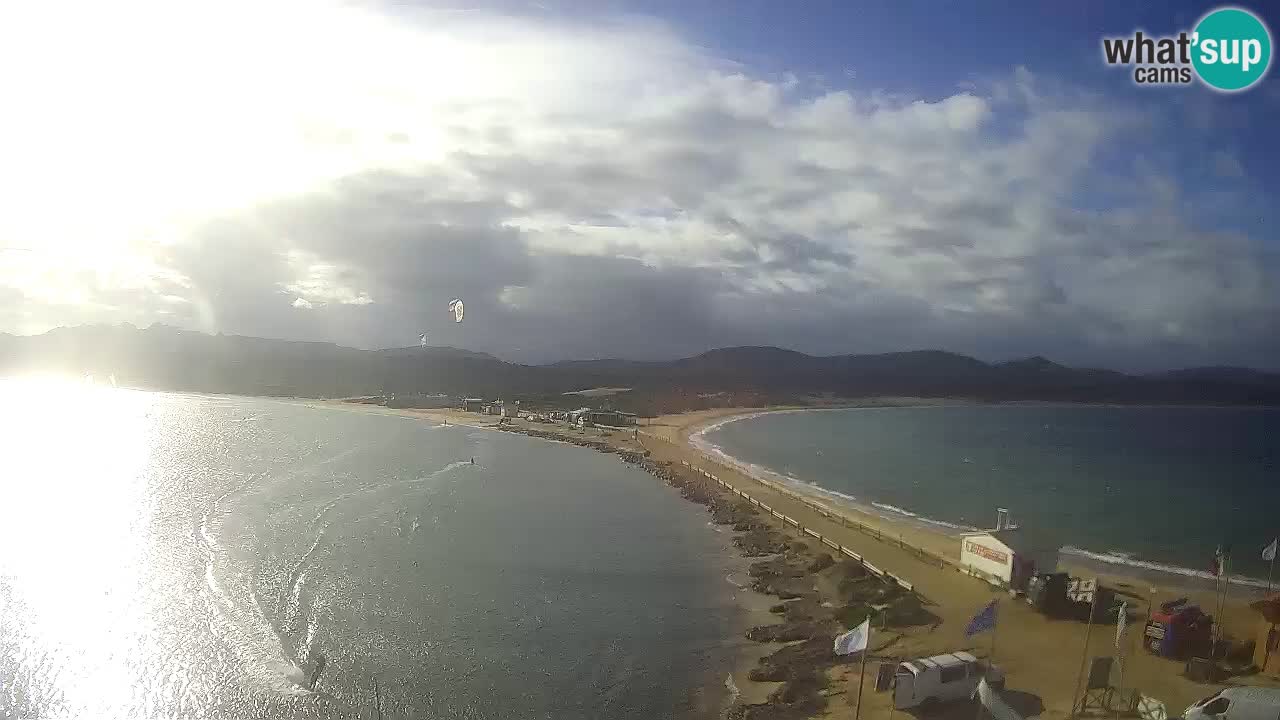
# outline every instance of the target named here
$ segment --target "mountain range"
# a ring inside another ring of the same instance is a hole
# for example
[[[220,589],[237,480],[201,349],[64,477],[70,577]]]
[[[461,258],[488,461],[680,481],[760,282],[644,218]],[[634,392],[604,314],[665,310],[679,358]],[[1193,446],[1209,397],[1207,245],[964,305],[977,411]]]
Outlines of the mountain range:
[[[725,347],[674,361],[587,360],[538,365],[511,364],[486,353],[440,347],[361,350],[330,344],[199,333],[160,325],[141,330],[128,325],[59,328],[37,336],[0,335],[0,376],[39,371],[115,377],[120,384],[158,389],[275,396],[340,397],[442,393],[490,398],[502,397],[556,404],[581,403],[582,398],[562,393],[596,387],[626,387],[632,391],[609,397],[608,404],[643,412],[681,410],[718,403],[753,404],[880,396],[962,397],[992,401],[1032,400],[1129,403],[1280,404],[1280,373],[1233,367],[1204,367],[1141,375],[1063,366],[1041,356],[995,364],[940,350],[818,357],[776,347]]]

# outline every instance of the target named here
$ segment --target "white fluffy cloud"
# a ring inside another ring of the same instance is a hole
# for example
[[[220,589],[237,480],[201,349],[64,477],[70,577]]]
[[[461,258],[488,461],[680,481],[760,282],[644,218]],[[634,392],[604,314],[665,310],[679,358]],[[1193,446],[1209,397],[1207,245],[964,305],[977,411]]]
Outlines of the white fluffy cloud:
[[[28,332],[79,321],[163,321],[209,330],[328,340],[366,346],[409,345],[426,329],[433,339],[528,361],[594,356],[672,356],[727,344],[780,344],[818,353],[941,347],[996,358],[1045,352],[1072,361],[1135,367],[1204,362],[1274,364],[1280,331],[1277,268],[1254,236],[1203,229],[1181,211],[1177,183],[1142,166],[1131,144],[1156,117],[1015,68],[1004,77],[943,98],[912,98],[869,89],[820,90],[789,76],[763,76],[711,55],[660,23],[631,18],[583,23],[472,12],[230,5],[199,11],[155,5],[102,17],[115,32],[68,39],[79,49],[16,92],[26,110],[0,134],[0,151],[19,158],[0,171],[0,193],[37,190],[34,200],[0,221],[0,245],[34,248],[0,267],[0,288],[22,299],[0,311],[0,330]],[[0,31],[0,52],[50,60],[59,49],[16,42],[49,18],[20,7]],[[447,328],[444,307],[454,295],[468,300],[467,330]],[[1240,170],[1223,155],[1205,159],[1221,173]]]

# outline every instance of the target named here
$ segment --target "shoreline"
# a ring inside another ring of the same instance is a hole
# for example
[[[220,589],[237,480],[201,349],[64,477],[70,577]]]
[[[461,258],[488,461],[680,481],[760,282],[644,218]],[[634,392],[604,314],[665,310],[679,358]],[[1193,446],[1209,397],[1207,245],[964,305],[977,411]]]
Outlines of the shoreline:
[[[725,415],[686,426],[681,433],[686,442],[714,462],[729,465],[761,482],[774,483],[818,502],[834,505],[828,509],[859,513],[863,522],[870,520],[887,524],[883,532],[901,532],[908,529],[940,535],[954,546],[962,533],[983,530],[977,527],[918,514],[912,510],[853,496],[779,473],[767,467],[743,461],[706,439],[705,435],[728,424],[765,415],[859,409],[883,409],[887,407],[943,407],[943,403],[922,403],[915,405],[857,405],[835,408],[801,408],[751,409]],[[1095,550],[1077,545],[1062,545],[1060,564],[1078,568],[1088,568],[1091,572],[1149,582],[1157,582],[1163,586],[1203,592],[1216,581],[1206,570],[1165,561],[1148,559],[1122,550]],[[1267,591],[1268,581],[1264,578],[1240,575],[1231,577],[1232,589],[1260,599]],[[1055,405],[1078,406],[1073,403],[1039,403],[1017,402],[1009,405]],[[937,549],[938,539],[917,538],[918,541]],[[1092,404],[1091,407],[1134,407],[1121,405]],[[1280,582],[1271,582],[1272,589],[1280,588]],[[1200,408],[1206,406],[1178,406]]]
[[[857,667],[831,655],[830,640],[857,613],[867,614],[865,600],[848,594],[849,579],[832,579],[829,568],[809,573],[808,563],[825,550],[803,534],[738,501],[739,490],[779,511],[810,534],[856,550],[862,559],[908,583],[930,621],[920,625],[894,626],[873,632],[871,658],[894,661],[965,649],[984,659],[989,653],[985,637],[967,638],[962,631],[977,608],[1002,597],[1000,657],[995,660],[1007,674],[1010,689],[1006,694],[1025,717],[1068,718],[1086,630],[1083,622],[1050,620],[981,581],[961,573],[945,559],[959,552],[954,536],[872,512],[861,512],[819,492],[801,492],[791,484],[770,482],[697,448],[689,437],[715,423],[766,412],[806,409],[790,407],[722,409],[660,417],[631,431],[571,430],[565,426],[515,422],[502,429],[474,414],[448,410],[372,409],[378,411],[586,445],[610,453],[638,453],[655,473],[691,501],[706,505],[716,524],[731,523],[738,539],[752,537],[772,552],[751,565],[752,590],[742,596],[767,603],[769,594],[783,600],[770,606],[770,621],[741,602],[733,631],[760,622],[746,631],[752,643],[729,637],[724,648],[733,656],[731,678],[741,693],[728,710],[730,718],[813,717],[852,712],[858,677]],[[1174,714],[1210,691],[1183,676],[1181,662],[1149,655],[1139,647],[1143,615],[1160,602],[1184,595],[1212,611],[1205,593],[1151,585],[1151,579],[1106,568],[1087,568],[1128,601],[1132,620],[1126,638],[1125,685],[1162,700]],[[1244,598],[1234,595],[1220,619],[1229,636],[1251,638],[1256,617]],[[889,714],[889,697],[866,687],[862,698],[868,714]],[[1115,652],[1108,632],[1092,632],[1088,652],[1097,656]],[[938,403],[899,398],[843,407],[915,406]],[[722,678],[705,691],[728,699],[729,690]],[[1231,682],[1258,683],[1264,679],[1236,676]],[[718,481],[700,481],[707,472]]]
[[[809,513],[810,522],[820,524],[837,518],[846,528],[850,521],[872,529],[876,539],[870,543],[862,538],[861,553],[870,556],[870,548],[879,545],[877,565],[903,574],[928,596],[946,598],[948,606],[960,606],[959,613],[947,612],[960,623],[967,623],[964,605],[979,606],[971,597],[982,588],[991,599],[1001,595],[982,582],[957,572],[955,568],[922,567],[928,562],[892,545],[913,546],[958,563],[958,528],[941,529],[937,523],[923,526],[920,517],[895,517],[877,509],[852,506],[842,498],[803,482],[769,482],[775,473],[743,463],[721,451],[717,455],[698,445],[696,436],[725,423],[774,411],[770,408],[743,408],[655,419],[653,437],[683,445],[704,464],[749,485],[773,490],[778,497],[790,497],[796,513]],[[1211,580],[1195,575],[1195,569],[1183,569],[1187,574],[1087,558],[1063,552],[1059,562],[1060,569],[1084,576],[1094,576],[1126,598],[1130,609],[1140,612],[1126,636],[1132,658],[1126,661],[1126,675],[1146,693],[1166,701],[1172,713],[1196,700],[1206,687],[1181,678],[1181,663],[1149,655],[1138,647],[1144,615],[1159,603],[1183,596],[1210,612],[1215,611]],[[1043,706],[1037,713],[1045,717],[1069,715],[1072,687],[1062,687],[1061,677],[1075,677],[1077,660],[1055,669],[1044,664],[1043,657],[1062,653],[1063,647],[1080,648],[1084,636],[1066,631],[1062,622],[1047,621],[1024,606],[1016,606],[1019,623],[1030,635],[1021,658],[1006,659],[1009,650],[1002,650],[1001,663],[1013,681],[1036,687]],[[1227,635],[1242,640],[1253,639],[1258,615],[1248,605],[1259,589],[1233,583],[1231,596],[1217,617]],[[1093,654],[1106,654],[1098,637],[1088,643]],[[933,648],[948,651],[965,643],[952,629],[953,646]],[[1231,682],[1266,683],[1264,678],[1235,677]],[[844,532],[858,543],[859,534]],[[883,402],[862,407],[885,407]]]
[[[723,581],[729,585],[735,614],[728,624],[731,632],[720,647],[725,651],[724,661],[694,692],[697,718],[712,710],[697,698],[713,698],[716,718],[775,718],[811,717],[826,706],[827,671],[844,663],[830,656],[833,637],[847,628],[836,620],[842,602],[834,588],[840,583],[859,577],[863,583],[860,592],[916,603],[914,597],[882,578],[875,578],[847,558],[836,559],[813,539],[770,521],[755,508],[687,464],[650,451],[642,435],[626,431],[591,429],[584,432],[564,426],[523,423],[487,423],[474,414],[451,410],[376,409],[372,412],[412,417],[572,444],[619,456],[622,461],[637,465],[678,491],[685,500],[704,506],[710,516],[708,523],[729,538]]]

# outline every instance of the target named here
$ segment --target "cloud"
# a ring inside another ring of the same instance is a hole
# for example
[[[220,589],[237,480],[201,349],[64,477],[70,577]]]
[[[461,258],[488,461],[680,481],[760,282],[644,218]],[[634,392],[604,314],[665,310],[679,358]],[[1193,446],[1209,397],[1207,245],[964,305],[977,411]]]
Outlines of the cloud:
[[[395,8],[319,12],[289,33],[293,60],[255,54],[273,35],[247,37],[244,52],[263,64],[210,91],[215,102],[295,119],[291,126],[236,121],[228,131],[197,123],[233,150],[234,163],[198,152],[215,207],[181,202],[163,214],[163,240],[129,247],[140,267],[125,299],[101,284],[86,288],[64,272],[53,285],[84,289],[80,303],[34,297],[19,274],[0,274],[0,285],[23,289],[28,327],[111,317],[110,306],[137,324],[149,317],[214,331],[322,340],[372,347],[413,344],[419,336],[529,362],[579,357],[670,357],[730,344],[780,344],[820,354],[942,347],[993,359],[1044,353],[1069,362],[1137,367],[1232,362],[1274,366],[1280,335],[1276,256],[1243,230],[1207,230],[1183,209],[1193,189],[1142,158],[1142,132],[1158,120],[1140,109],[1018,69],[945,98],[821,88],[789,77],[762,76],[712,55],[660,23],[636,18],[566,21],[476,13],[444,14]],[[452,296],[467,301],[468,320],[455,326],[446,313]],[[340,36],[352,51],[336,66],[326,42]],[[147,156],[148,167],[177,170],[172,158]],[[1226,170],[1222,155],[1205,154],[1203,167]],[[119,228],[152,227],[133,217]]]

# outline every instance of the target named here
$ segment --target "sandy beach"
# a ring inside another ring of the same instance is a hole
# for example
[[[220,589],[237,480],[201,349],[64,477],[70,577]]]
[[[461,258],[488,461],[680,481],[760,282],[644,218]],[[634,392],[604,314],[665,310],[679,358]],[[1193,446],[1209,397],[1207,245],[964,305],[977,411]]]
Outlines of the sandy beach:
[[[854,550],[871,563],[910,582],[937,622],[927,626],[893,629],[873,636],[867,674],[870,680],[880,662],[891,662],[964,649],[982,658],[992,657],[991,633],[966,640],[963,629],[975,612],[994,599],[1001,599],[994,660],[1008,675],[1006,698],[1025,717],[1068,718],[1082,663],[1087,626],[1079,621],[1047,619],[1022,602],[956,569],[960,542],[952,535],[831,502],[818,491],[806,492],[758,477],[691,444],[691,436],[705,426],[736,416],[776,410],[772,408],[733,408],[665,416],[646,421],[635,432],[588,430],[592,437],[626,452],[649,452],[653,461],[705,470],[819,534]],[[1132,620],[1122,642],[1123,677],[1114,676],[1112,683],[1164,701],[1172,717],[1222,685],[1200,684],[1183,677],[1183,663],[1152,656],[1140,647],[1142,625],[1150,605],[1185,596],[1207,608],[1213,607],[1209,591],[1189,589],[1174,578],[1139,577],[1118,572],[1099,575],[1096,567],[1080,574],[1097,575],[1128,601]],[[848,717],[857,696],[858,665],[839,661],[825,670],[830,684],[822,692],[828,703],[817,717]],[[779,685],[752,681],[747,677],[763,657],[780,646],[775,643],[744,644],[732,679],[744,704],[762,703]],[[1251,638],[1256,615],[1247,606],[1247,598],[1240,597],[1229,604],[1223,618],[1228,634]],[[453,410],[389,410],[377,407],[374,411],[430,417],[440,422],[493,427],[494,419]],[[1088,648],[1090,656],[1116,655],[1114,624],[1094,625]],[[869,718],[890,716],[890,694],[873,692],[870,681],[863,690],[862,713]],[[744,597],[744,625],[765,624],[770,618],[768,598]],[[512,428],[582,437],[582,432],[567,427],[514,421]],[[1230,684],[1266,683],[1258,678],[1236,677]],[[924,404],[910,399],[893,399],[876,404]]]
[[[870,513],[857,513],[844,506],[828,502],[817,492],[803,497],[830,513],[878,530],[882,540],[842,526],[788,492],[782,492],[718,458],[713,458],[689,444],[690,436],[703,427],[729,417],[758,413],[763,409],[741,409],[662,417],[641,431],[672,445],[674,455],[709,468],[764,500],[806,525],[851,547],[876,564],[911,581],[919,592],[934,604],[931,608],[943,622],[932,632],[913,634],[892,650],[899,659],[964,648],[981,657],[989,653],[988,636],[966,642],[962,629],[975,611],[1002,594],[987,585],[950,567],[940,567],[897,545],[921,548],[956,562],[960,546],[955,537]],[[1004,596],[1001,605],[996,662],[1009,673],[1009,693],[1035,696],[1022,699],[1026,713],[1052,717],[1068,717],[1084,644],[1085,625],[1079,622],[1047,619],[1023,603]],[[1124,637],[1124,686],[1163,700],[1173,714],[1220,686],[1193,682],[1182,677],[1182,663],[1152,656],[1140,647],[1141,624],[1150,606],[1184,596],[1210,610],[1213,606],[1212,591],[1195,588],[1191,579],[1139,577],[1121,572],[1099,574],[1096,568],[1081,569],[1066,561],[1061,568],[1095,577],[1127,597],[1133,621]],[[1257,617],[1241,591],[1220,616],[1228,635],[1251,638]],[[1095,628],[1089,646],[1090,656],[1114,655],[1114,627]],[[872,694],[870,707],[888,713],[888,694]],[[1231,683],[1266,682],[1249,678],[1234,678]],[[868,710],[868,697],[864,693],[863,712]],[[856,695],[856,687],[845,694]],[[1032,712],[1042,704],[1041,713]]]

